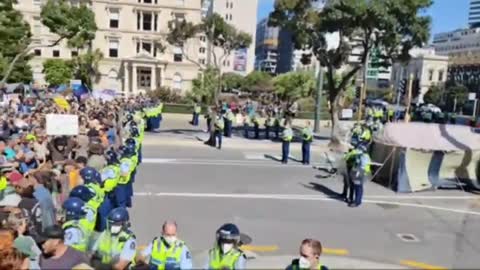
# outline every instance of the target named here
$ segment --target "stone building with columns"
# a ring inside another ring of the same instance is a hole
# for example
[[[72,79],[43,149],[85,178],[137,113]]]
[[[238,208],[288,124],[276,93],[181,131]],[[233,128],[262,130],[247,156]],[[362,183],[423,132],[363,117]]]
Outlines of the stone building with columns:
[[[192,80],[198,76],[199,72],[197,65],[187,60],[182,52],[182,48],[173,47],[166,44],[164,40],[168,31],[168,22],[173,19],[186,20],[198,24],[201,20],[201,1],[197,0],[92,0],[87,3],[94,12],[98,29],[92,44],[94,49],[98,49],[103,53],[104,57],[99,66],[99,75],[93,86],[94,90],[112,89],[125,95],[132,95],[156,89],[162,85],[181,93],[190,89]],[[40,13],[43,0],[18,0],[16,8],[22,12],[26,21],[31,25],[34,44],[50,44],[56,37],[48,31],[46,27],[41,24]],[[40,48],[33,51],[34,57],[31,61],[35,82],[45,84],[42,63],[47,59],[55,58],[64,59],[70,59],[79,53],[67,47],[65,41],[56,47]],[[205,63],[205,56],[206,46],[205,38],[200,37],[184,45],[183,50],[190,58],[199,63]],[[166,46],[163,51],[160,45]]]

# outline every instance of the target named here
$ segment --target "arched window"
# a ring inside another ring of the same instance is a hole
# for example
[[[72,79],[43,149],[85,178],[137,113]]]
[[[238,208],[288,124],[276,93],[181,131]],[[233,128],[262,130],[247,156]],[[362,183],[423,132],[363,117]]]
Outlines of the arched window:
[[[182,88],[182,84],[183,80],[181,74],[179,73],[175,73],[172,80],[172,88],[176,90],[181,90]]]

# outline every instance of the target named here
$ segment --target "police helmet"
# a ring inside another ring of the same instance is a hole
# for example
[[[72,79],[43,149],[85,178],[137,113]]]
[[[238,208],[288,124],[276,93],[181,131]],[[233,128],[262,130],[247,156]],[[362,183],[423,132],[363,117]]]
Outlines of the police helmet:
[[[127,138],[129,139],[126,139],[125,144],[127,147],[131,146],[135,147],[136,143],[135,139],[131,138]]]
[[[107,163],[111,165],[112,164],[114,164],[119,163],[118,158],[118,156],[116,152],[112,150],[108,150],[106,153],[106,157]]]
[[[80,185],[75,187],[70,191],[69,197],[82,199],[81,200],[85,203],[92,199],[95,195],[89,188],[84,185]]]
[[[130,131],[131,135],[131,136],[135,137],[139,136],[139,131],[137,127],[131,127]]]
[[[231,223],[227,223],[227,224],[222,225],[216,232],[217,241],[221,242],[226,241],[231,241],[236,242],[238,243],[240,239],[240,233],[239,229],[236,225]]]
[[[129,215],[127,209],[124,207],[119,207],[110,211],[107,218],[110,223],[125,223],[129,221]]]
[[[85,184],[93,183],[97,183],[100,184],[101,182],[101,176],[99,172],[95,169],[91,167],[86,167],[80,170],[80,175],[84,181]]]
[[[126,115],[126,120],[128,121],[132,121],[133,119],[133,115],[130,113]]]
[[[69,198],[63,203],[62,207],[65,211],[67,221],[68,220],[73,220],[80,219],[86,216],[85,205],[84,200],[83,202],[80,198],[72,197],[73,198]]]

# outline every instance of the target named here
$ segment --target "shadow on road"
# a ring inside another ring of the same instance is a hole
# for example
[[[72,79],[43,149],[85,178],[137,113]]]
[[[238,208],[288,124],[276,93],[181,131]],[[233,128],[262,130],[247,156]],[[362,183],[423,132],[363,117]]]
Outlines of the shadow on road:
[[[199,129],[164,129],[166,130],[161,130],[157,133],[163,134],[161,133],[167,133],[180,134],[191,135],[193,133],[203,132],[203,130]]]
[[[281,162],[282,160],[278,158],[277,158],[274,156],[268,154],[264,154],[264,157],[268,159],[270,159],[274,161]]]
[[[341,197],[341,193],[336,192],[329,188],[324,185],[316,183],[310,182],[309,185],[303,184],[304,183],[300,184],[306,188],[313,190],[318,191],[324,194],[330,198],[338,200],[343,202],[343,198]]]

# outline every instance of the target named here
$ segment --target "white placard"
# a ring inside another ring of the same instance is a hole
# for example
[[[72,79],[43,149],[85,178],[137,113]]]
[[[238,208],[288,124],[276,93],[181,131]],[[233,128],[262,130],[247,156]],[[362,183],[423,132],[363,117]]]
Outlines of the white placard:
[[[78,135],[79,131],[79,126],[78,115],[58,114],[46,114],[46,127],[47,135]]]
[[[353,110],[351,109],[342,109],[342,119],[348,119],[353,118]]]
[[[468,100],[470,100],[471,101],[476,99],[476,93],[469,93],[468,96]]]

